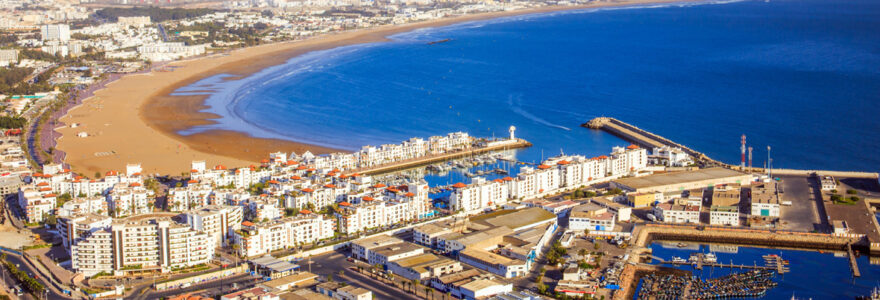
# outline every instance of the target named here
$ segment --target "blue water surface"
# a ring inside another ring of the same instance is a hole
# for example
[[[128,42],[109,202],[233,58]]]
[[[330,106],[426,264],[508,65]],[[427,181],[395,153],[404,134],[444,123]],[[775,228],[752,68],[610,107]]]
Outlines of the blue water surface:
[[[396,143],[413,136],[425,137],[460,130],[479,136],[506,136],[509,125],[517,126],[517,134],[536,145],[516,155],[520,160],[533,161],[563,152],[592,156],[609,153],[611,146],[629,144],[608,134],[579,127],[581,123],[598,116],[612,116],[677,141],[725,162],[738,163],[740,135],[746,134],[754,151],[754,166],[762,166],[767,159],[766,147],[771,144],[774,167],[880,171],[880,120],[880,0],[775,0],[771,1],[713,2],[564,12],[513,17],[420,30],[393,36],[391,42],[366,44],[310,53],[242,79],[228,81],[220,74],[176,91],[186,95],[211,90],[207,110],[223,116],[217,124],[192,128],[180,133],[189,134],[209,129],[233,129],[261,137],[274,137],[352,150],[367,144]],[[449,42],[430,45],[426,42],[448,38]]]
[[[834,253],[803,250],[787,250],[747,247],[690,244],[684,249],[676,247],[676,242],[652,243],[653,255],[668,261],[674,256],[686,259],[693,253],[715,253],[719,263],[743,265],[764,265],[763,255],[773,254],[778,255],[789,261],[790,272],[775,278],[779,285],[769,291],[762,299],[791,299],[792,295],[799,299],[853,299],[857,296],[866,296],[876,287],[880,286],[880,267],[870,264],[868,257],[862,255],[857,259],[862,277],[853,278],[845,252]],[[692,271],[694,275],[706,279],[720,277],[735,272],[742,272],[742,270],[725,268],[705,268],[701,271],[689,266],[676,266],[676,268]],[[653,263],[660,263],[655,259]]]

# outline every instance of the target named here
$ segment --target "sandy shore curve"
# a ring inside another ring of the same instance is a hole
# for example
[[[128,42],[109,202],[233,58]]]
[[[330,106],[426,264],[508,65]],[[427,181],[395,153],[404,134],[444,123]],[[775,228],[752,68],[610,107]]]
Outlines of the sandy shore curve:
[[[61,134],[56,148],[67,153],[65,161],[74,172],[87,175],[110,170],[122,170],[127,163],[140,163],[146,173],[177,175],[189,171],[191,160],[206,160],[209,166],[221,164],[233,167],[251,165],[275,151],[326,153],[338,151],[330,148],[276,139],[254,138],[242,132],[215,130],[184,136],[177,132],[198,125],[209,124],[219,116],[203,112],[205,96],[169,96],[174,90],[205,78],[223,73],[244,76],[254,73],[264,68],[280,64],[293,57],[309,52],[356,44],[386,41],[386,36],[421,28],[443,26],[462,22],[518,15],[566,10],[659,3],[683,2],[660,0],[637,0],[633,1],[604,2],[575,6],[557,6],[515,11],[487,13],[407,24],[327,34],[299,41],[273,43],[164,64],[171,67],[146,73],[128,75],[108,84],[60,119],[66,125],[55,130]],[[88,137],[78,137],[83,132]],[[71,128],[70,124],[77,124],[76,128]]]

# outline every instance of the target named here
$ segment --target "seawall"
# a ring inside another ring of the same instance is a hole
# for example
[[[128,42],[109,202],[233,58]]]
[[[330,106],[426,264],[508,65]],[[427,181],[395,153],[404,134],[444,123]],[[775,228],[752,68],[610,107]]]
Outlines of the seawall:
[[[370,174],[368,175],[383,173],[425,165],[441,161],[464,157],[471,156],[488,152],[509,150],[530,147],[532,144],[522,139],[518,139],[514,142],[501,145],[490,146],[460,151],[456,152],[425,156],[423,157],[371,167],[357,169],[350,172],[355,173]]]
[[[589,129],[602,130],[640,146],[650,149],[657,147],[667,146],[680,148],[694,158],[697,163],[705,167],[712,166],[719,166],[735,170],[746,171],[750,173],[765,173],[767,169],[761,168],[751,168],[744,170],[738,165],[733,165],[715,160],[700,152],[656,134],[647,131],[635,126],[611,117],[597,117],[581,125]],[[821,175],[829,175],[837,177],[868,178],[879,179],[880,175],[876,172],[840,171],[824,170],[771,169],[773,174],[786,175],[795,175],[808,176],[814,173]]]

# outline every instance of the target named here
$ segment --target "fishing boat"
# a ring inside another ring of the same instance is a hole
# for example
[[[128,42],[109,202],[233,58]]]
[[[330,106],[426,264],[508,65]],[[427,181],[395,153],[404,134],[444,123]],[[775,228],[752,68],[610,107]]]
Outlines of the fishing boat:
[[[443,43],[451,41],[452,40],[448,38],[446,39],[438,40],[429,42],[426,44],[431,45],[442,43]]]
[[[672,262],[677,263],[685,263],[688,261],[680,257],[677,257],[673,256],[672,258]]]
[[[717,262],[717,256],[713,253],[708,253],[704,255],[703,261],[706,262],[713,263]]]

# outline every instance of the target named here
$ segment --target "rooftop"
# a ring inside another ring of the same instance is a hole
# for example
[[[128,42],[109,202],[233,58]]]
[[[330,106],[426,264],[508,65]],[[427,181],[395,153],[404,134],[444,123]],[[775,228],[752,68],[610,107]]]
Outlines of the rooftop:
[[[480,221],[489,225],[496,226],[504,226],[515,229],[551,220],[555,220],[558,216],[541,208],[536,207],[532,207],[497,216]],[[471,220],[475,222],[480,222],[472,219]]]
[[[638,189],[675,184],[732,177],[747,175],[738,171],[717,167],[715,168],[702,169],[693,171],[675,172],[638,177],[626,178],[615,180],[613,181],[634,189]]]

